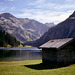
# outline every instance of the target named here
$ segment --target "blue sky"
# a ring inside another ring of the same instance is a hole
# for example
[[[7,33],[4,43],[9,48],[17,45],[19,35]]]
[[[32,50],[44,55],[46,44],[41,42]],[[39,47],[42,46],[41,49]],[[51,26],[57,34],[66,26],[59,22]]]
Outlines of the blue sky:
[[[19,18],[27,18],[34,19],[42,23],[50,22],[48,23],[53,22],[56,24],[64,20],[70,15],[74,12],[75,8],[75,0],[0,0],[0,14],[3,13],[10,13]]]

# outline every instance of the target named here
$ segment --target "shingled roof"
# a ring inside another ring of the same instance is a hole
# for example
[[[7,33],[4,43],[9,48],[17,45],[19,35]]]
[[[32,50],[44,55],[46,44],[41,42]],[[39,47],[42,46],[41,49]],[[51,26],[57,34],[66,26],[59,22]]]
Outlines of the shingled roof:
[[[73,41],[73,38],[67,38],[63,39],[59,39],[51,40],[44,44],[39,47],[40,48],[53,48],[60,49],[67,45],[68,44]]]

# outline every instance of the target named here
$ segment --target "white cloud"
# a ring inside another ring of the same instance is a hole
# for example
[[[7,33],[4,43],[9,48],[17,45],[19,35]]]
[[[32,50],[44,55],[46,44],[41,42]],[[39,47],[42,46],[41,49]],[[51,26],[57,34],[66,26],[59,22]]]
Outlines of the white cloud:
[[[27,5],[36,5],[45,3],[46,0],[37,0],[34,2],[32,2]]]
[[[74,2],[75,0],[65,0],[65,2]]]
[[[27,10],[29,9],[25,9],[21,11],[23,11],[23,13],[21,14],[15,14],[15,16],[19,17],[23,18],[21,17],[26,18],[35,19],[36,20],[43,23],[50,22],[54,22],[56,24],[66,19],[66,17],[67,19],[69,15],[72,14],[73,10],[72,11],[62,12],[54,11],[46,10],[48,11],[37,9],[33,9]]]
[[[68,10],[66,11],[71,10],[75,10],[75,1],[73,0],[64,0],[64,5],[62,2],[61,4],[59,3],[52,2],[48,1],[48,2],[45,0],[38,0],[32,3],[30,3],[28,4],[36,8],[41,9],[45,9],[58,11],[63,11]]]
[[[10,10],[15,10],[15,7],[10,7]]]
[[[75,3],[71,1],[75,1],[73,0],[64,0],[64,4],[60,3],[62,4],[56,3],[53,2],[52,4],[49,0],[47,3],[47,0],[35,0],[35,2],[30,2],[32,3],[27,4],[30,8],[30,6],[33,8],[29,9],[24,9],[20,10],[20,13],[19,14],[15,14],[15,16],[22,18],[27,18],[34,19],[43,23],[49,22],[53,22],[57,24],[58,23],[64,20],[71,14],[72,14],[72,13],[75,9]],[[11,8],[7,10],[11,10],[12,11],[13,10],[14,11],[17,9],[14,7],[9,7]],[[13,0],[7,0],[10,1],[15,1]]]
[[[37,0],[36,3],[40,3],[45,2],[45,0]]]
[[[7,1],[15,1],[13,0],[4,0]]]
[[[5,7],[3,3],[0,3],[0,12],[1,12],[5,11],[8,7],[6,5]]]
[[[0,11],[4,11],[8,8],[4,7],[6,8],[0,8]]]
[[[55,8],[55,9],[62,10],[66,10],[71,9],[69,10],[75,9],[75,5],[73,4],[66,4],[59,6],[58,4]]]

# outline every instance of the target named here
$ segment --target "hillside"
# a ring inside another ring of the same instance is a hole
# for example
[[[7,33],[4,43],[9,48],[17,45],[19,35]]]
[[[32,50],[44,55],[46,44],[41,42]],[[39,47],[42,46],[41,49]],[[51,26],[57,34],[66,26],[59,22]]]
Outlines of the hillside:
[[[72,15],[68,16],[70,17],[68,18],[64,21],[60,23],[55,26],[50,28],[41,38],[32,43],[31,44],[35,46],[39,46],[44,43],[48,41],[53,39],[57,39],[70,38],[75,38],[75,10]]]
[[[24,18],[17,18],[9,13],[2,13],[4,14],[0,14],[0,26],[2,26],[6,32],[7,32],[15,37],[16,37],[16,39],[20,41],[22,43],[29,41],[33,41],[41,37],[49,28],[49,26],[46,26],[46,25],[32,19]]]
[[[20,45],[20,41],[19,43],[15,38],[16,37],[10,36],[7,32],[6,33],[0,25],[0,47],[16,47]]]

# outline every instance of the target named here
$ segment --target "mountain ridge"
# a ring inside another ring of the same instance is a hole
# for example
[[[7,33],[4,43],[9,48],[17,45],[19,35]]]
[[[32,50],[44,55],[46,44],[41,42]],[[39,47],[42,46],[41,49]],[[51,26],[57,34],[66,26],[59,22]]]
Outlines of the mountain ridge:
[[[54,39],[58,39],[69,38],[75,38],[75,12],[74,10],[73,14],[72,14],[64,21],[60,23],[55,26],[50,28],[42,37],[39,37],[41,38],[32,43],[32,45],[37,46],[39,46],[45,43],[50,40]],[[40,41],[41,41],[41,42],[40,43]]]
[[[41,23],[35,20],[26,18],[17,18],[9,13],[2,13],[4,14],[0,14],[0,26],[2,26],[7,33],[10,33],[8,34],[15,36],[13,37],[17,37],[15,38],[22,43],[29,41],[33,41],[36,40],[42,36],[49,28],[49,27],[44,24]]]

